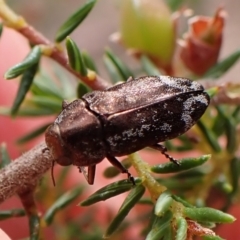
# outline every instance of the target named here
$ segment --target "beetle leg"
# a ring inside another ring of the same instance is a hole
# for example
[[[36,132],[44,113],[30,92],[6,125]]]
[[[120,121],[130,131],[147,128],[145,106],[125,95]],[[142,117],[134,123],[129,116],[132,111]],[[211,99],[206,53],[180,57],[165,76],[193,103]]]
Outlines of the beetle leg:
[[[95,176],[96,166],[97,165],[92,165],[94,166],[89,166],[88,169],[88,179],[87,180],[90,185],[93,185]]]
[[[178,165],[180,165],[178,161],[176,161],[178,160],[170,156],[167,152],[167,148],[164,146],[160,144],[156,144],[151,146],[150,147],[152,148],[159,151],[167,158],[172,162]]]
[[[113,166],[117,168],[120,172],[125,173],[128,175],[128,179],[133,183],[134,186],[135,184],[135,182],[133,177],[129,172],[115,157],[111,155],[107,154],[106,157]]]
[[[78,166],[80,172],[82,172],[85,178],[90,185],[93,185],[95,176],[96,165],[92,165],[94,166],[89,166],[88,169],[88,171],[85,170],[85,167],[82,167]]]

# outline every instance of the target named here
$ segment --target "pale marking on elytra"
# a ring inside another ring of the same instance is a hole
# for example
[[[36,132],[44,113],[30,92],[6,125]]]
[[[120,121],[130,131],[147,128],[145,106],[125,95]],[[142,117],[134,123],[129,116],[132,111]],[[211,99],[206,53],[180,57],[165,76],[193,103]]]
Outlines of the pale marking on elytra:
[[[198,83],[194,81],[192,81],[190,86],[184,85],[182,80],[184,79],[172,77],[166,76],[161,76],[160,79],[163,83],[174,88],[181,89],[182,91],[180,92],[184,92],[195,91],[202,90],[202,86]]]
[[[116,134],[112,137],[108,137],[107,140],[110,144],[111,146],[115,146],[117,145],[116,142],[120,140],[123,140],[128,139],[132,137],[144,137],[144,130],[149,131],[152,125],[150,124],[145,124],[140,126],[142,127],[139,130],[138,128],[134,129],[133,128],[128,130],[123,131],[121,135]]]
[[[192,111],[194,111],[194,108],[192,108],[192,105],[195,101],[195,97],[192,97],[188,99],[184,102],[183,103],[183,111],[181,117],[181,121],[182,119],[185,123],[185,129],[187,129],[192,125],[193,121],[193,119],[191,117]]]
[[[160,126],[160,129],[165,132],[171,132],[172,130],[172,125],[168,124],[169,123],[164,123],[164,124]]]
[[[185,123],[185,129],[186,129],[190,128],[193,124],[194,121],[193,120],[191,117],[192,113],[196,110],[193,106],[196,102],[200,102],[200,104],[208,105],[208,102],[205,96],[203,95],[199,95],[197,96],[193,96],[187,99],[183,104],[183,112],[181,118]]]
[[[60,113],[60,115],[56,118],[55,123],[60,124],[63,120],[64,113],[62,113],[64,112]]]
[[[206,105],[207,107],[209,103],[208,102],[207,98],[203,95],[199,95],[195,97],[195,100],[200,102],[201,103]]]

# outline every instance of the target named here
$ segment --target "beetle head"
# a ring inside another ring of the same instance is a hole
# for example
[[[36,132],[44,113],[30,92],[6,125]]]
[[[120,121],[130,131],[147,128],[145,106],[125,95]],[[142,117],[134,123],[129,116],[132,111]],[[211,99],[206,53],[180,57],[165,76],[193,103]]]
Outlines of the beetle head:
[[[50,150],[51,153],[55,161],[59,164],[63,166],[71,165],[72,163],[69,152],[62,139],[59,127],[57,123],[52,123],[54,124],[50,125],[46,131],[45,138],[46,144]]]

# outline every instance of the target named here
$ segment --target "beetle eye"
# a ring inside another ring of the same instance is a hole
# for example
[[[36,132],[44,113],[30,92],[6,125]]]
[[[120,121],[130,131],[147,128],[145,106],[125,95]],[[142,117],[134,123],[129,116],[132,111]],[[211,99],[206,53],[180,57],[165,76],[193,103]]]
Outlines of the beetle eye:
[[[58,124],[54,123],[55,124],[50,125],[46,131],[45,138],[46,143],[55,161],[59,164],[64,166],[71,165],[72,163],[71,159],[69,159],[68,151],[67,150],[63,143],[61,136],[60,130]]]

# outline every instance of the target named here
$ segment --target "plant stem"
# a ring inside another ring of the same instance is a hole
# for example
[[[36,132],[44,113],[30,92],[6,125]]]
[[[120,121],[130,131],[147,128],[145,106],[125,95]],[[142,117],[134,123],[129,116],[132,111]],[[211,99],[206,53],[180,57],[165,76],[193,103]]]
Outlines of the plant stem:
[[[24,154],[18,158],[2,169],[0,171],[0,203],[12,196],[16,194],[20,194],[36,186],[39,180],[45,172],[47,172],[50,168],[53,160],[48,150],[46,150],[46,143],[41,143],[34,148]]]
[[[148,190],[151,196],[152,201],[155,203],[159,197],[167,188],[156,181],[154,177],[152,175],[150,170],[150,166],[144,161],[141,158],[138,153],[134,153],[129,156],[129,158],[133,166],[139,175],[139,177],[143,179],[143,184]],[[174,214],[174,216],[182,216],[183,206],[180,202],[173,201],[171,208],[171,210]]]
[[[129,158],[133,166],[139,175],[139,177],[143,179],[143,183],[144,185],[149,191],[151,195],[152,201],[155,202],[161,193],[166,190],[166,187],[159,184],[151,174],[149,165],[141,159],[141,158],[138,153],[134,153],[129,156]]]
[[[91,70],[87,76],[83,76],[79,73],[72,69],[68,63],[68,58],[59,45],[56,45],[49,40],[35,29],[31,26],[21,17],[16,14],[12,9],[8,7],[4,0],[0,0],[0,16],[4,21],[5,25],[16,30],[17,31],[27,38],[29,42],[33,45],[44,45],[48,51],[43,52],[47,56],[51,58],[57,62],[66,69],[78,78],[80,79],[93,90],[103,90],[111,86],[111,83],[105,80],[96,74],[94,74]]]

